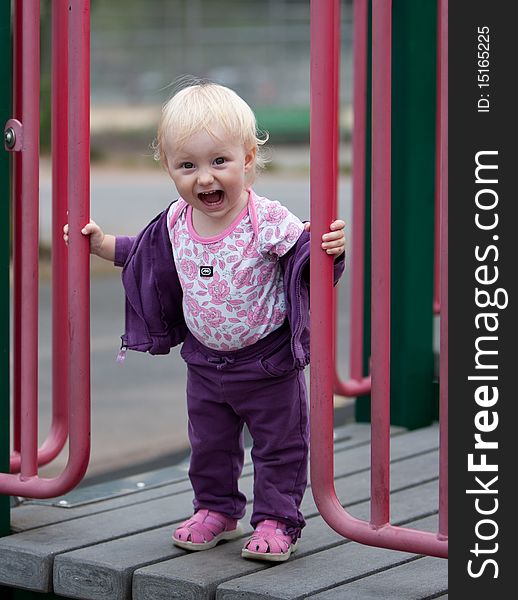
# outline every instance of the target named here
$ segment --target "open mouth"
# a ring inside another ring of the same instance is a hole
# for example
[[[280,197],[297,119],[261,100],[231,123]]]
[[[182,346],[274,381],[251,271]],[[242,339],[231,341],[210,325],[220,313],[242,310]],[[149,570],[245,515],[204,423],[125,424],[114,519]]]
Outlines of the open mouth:
[[[220,207],[223,203],[224,194],[222,190],[210,190],[212,191],[202,192],[198,194],[198,197],[203,204],[209,208],[215,209]]]

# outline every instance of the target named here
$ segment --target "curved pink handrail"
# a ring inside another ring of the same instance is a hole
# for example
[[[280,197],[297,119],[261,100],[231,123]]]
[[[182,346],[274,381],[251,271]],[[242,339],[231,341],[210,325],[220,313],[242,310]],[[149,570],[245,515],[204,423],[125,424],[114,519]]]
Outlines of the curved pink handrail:
[[[21,271],[20,284],[15,283],[15,291],[24,302],[24,318],[15,319],[15,328],[19,326],[19,337],[15,335],[15,356],[20,360],[15,368],[15,393],[19,391],[21,412],[15,423],[15,449],[20,453],[20,475],[0,473],[0,493],[39,498],[58,496],[72,489],[83,477],[88,465],[90,449],[90,347],[89,296],[89,243],[79,232],[89,217],[89,0],[77,0],[73,3],[59,3],[62,10],[66,9],[69,35],[68,88],[69,105],[73,108],[68,117],[69,152],[64,161],[69,174],[68,185],[70,234],[66,296],[68,300],[67,358],[68,382],[65,392],[70,402],[68,421],[69,455],[67,465],[59,476],[49,479],[38,477],[37,424],[37,314],[38,214],[35,208],[38,202],[39,119],[37,107],[39,103],[39,1],[22,0],[15,4],[15,32],[19,32],[21,40],[15,42],[16,49],[23,51],[14,68],[22,70],[22,83],[15,83],[15,91],[21,98],[15,101],[15,109],[19,107],[24,132],[22,152],[15,159],[15,187],[18,192],[15,196],[15,268]],[[55,425],[47,441],[40,450],[44,455],[55,453],[63,434],[62,428]],[[63,272],[59,280],[63,286]],[[58,379],[64,373],[57,372]]]
[[[53,378],[52,399],[52,417],[51,426],[47,437],[37,452],[37,466],[46,465],[54,459],[64,447],[68,437],[68,369],[64,368],[68,359],[68,320],[61,317],[68,314],[68,295],[64,291],[67,279],[68,259],[65,246],[61,242],[62,227],[66,222],[67,198],[67,157],[68,129],[67,124],[68,106],[68,4],[67,0],[55,0],[52,7],[52,113],[51,136],[52,158],[52,239],[58,241],[54,246],[52,253],[52,361]],[[20,363],[23,358],[19,353],[15,352],[13,417],[14,427],[14,448],[10,460],[10,473],[20,472],[21,463],[20,452],[20,433],[21,429],[20,408]],[[15,302],[15,346],[17,342],[22,315],[22,305]],[[18,60],[22,60],[22,48],[15,46],[15,79],[19,71],[16,65]],[[15,27],[15,38],[21,40],[23,33],[22,23],[18,20]],[[14,280],[20,279],[21,271],[15,256],[14,267]],[[32,53],[25,52],[27,57]],[[20,204],[18,199],[14,205]],[[15,193],[15,199],[20,197]],[[21,239],[20,232],[17,237]]]
[[[329,131],[334,125],[332,90],[334,61],[332,53],[334,45],[330,40],[337,0],[311,0],[311,211],[312,232],[310,269],[312,318],[310,389],[311,461],[312,490],[316,504],[324,520],[341,535],[365,544],[440,557],[447,557],[448,544],[443,525],[437,534],[391,525],[389,521],[390,343],[390,198],[391,173],[390,162],[391,138],[391,2],[387,0],[372,0],[373,73],[372,142],[372,284],[374,301],[372,307],[372,384],[371,489],[371,518],[369,522],[355,518],[342,507],[336,495],[333,470],[333,363],[329,359],[329,348],[334,336],[332,313],[333,300],[332,275],[332,260],[320,251],[319,240],[333,217],[331,202],[316,203],[315,199],[332,198],[333,150],[329,146],[334,141]],[[440,483],[439,511],[444,510],[445,484]],[[441,404],[447,404],[447,390],[441,380]],[[444,454],[441,450],[441,481],[444,482]],[[447,232],[447,222],[443,219],[441,230],[443,237]],[[443,192],[441,198],[444,206],[447,198]],[[441,425],[441,443],[445,436]],[[448,14],[442,10],[442,21]]]
[[[365,194],[366,111],[367,67],[368,11],[367,0],[355,0],[353,7],[353,108],[354,118],[353,122],[352,155],[353,170],[352,179],[352,260],[348,267],[351,271],[351,289],[350,334],[349,338],[350,352],[350,374],[348,380],[341,380],[336,363],[334,377],[335,384],[334,390],[337,394],[348,397],[354,397],[369,394],[371,387],[371,376],[363,376],[363,346],[364,292]],[[339,43],[339,30],[334,29],[334,34],[336,39],[335,43]],[[338,93],[334,95],[338,106]],[[337,195],[335,190],[334,199],[337,204]],[[334,315],[336,322],[336,301]]]

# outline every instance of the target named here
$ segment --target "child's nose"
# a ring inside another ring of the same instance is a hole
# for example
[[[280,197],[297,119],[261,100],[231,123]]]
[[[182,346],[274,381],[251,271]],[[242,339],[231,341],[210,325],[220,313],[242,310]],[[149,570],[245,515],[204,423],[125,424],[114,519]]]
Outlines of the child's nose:
[[[207,170],[202,170],[199,172],[198,179],[198,183],[203,186],[210,185],[214,180],[214,178],[210,170],[206,169]]]

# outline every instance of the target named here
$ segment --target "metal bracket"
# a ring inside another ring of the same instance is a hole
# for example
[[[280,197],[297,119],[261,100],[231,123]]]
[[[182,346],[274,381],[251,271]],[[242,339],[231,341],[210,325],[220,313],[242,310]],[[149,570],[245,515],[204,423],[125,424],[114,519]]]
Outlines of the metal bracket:
[[[23,126],[21,122],[16,119],[9,119],[6,124],[4,130],[4,146],[6,150],[12,152],[17,151],[21,151],[23,148]]]

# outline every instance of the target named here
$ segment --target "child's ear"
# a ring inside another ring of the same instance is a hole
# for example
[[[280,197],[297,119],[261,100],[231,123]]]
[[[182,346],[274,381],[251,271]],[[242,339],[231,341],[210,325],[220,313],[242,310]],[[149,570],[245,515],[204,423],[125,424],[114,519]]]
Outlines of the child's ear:
[[[257,151],[257,149],[258,148],[254,147],[248,151],[245,156],[245,163],[244,161],[245,172],[248,172],[253,166],[255,162]]]

